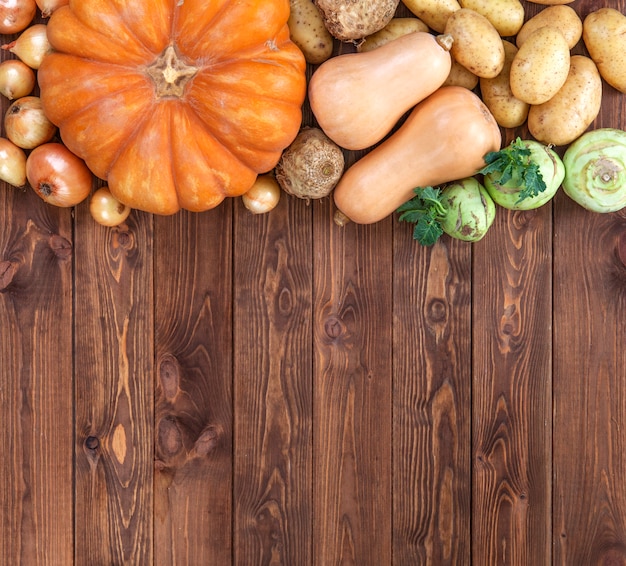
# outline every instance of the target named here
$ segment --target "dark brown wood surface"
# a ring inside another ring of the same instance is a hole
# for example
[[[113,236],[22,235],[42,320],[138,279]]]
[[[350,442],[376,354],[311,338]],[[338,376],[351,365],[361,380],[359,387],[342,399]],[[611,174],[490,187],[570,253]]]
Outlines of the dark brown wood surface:
[[[235,198],[206,213],[156,217],[135,211],[124,225],[111,229],[95,225],[85,202],[71,210],[47,206],[31,190],[0,185],[0,406],[4,424],[0,438],[0,565],[280,565],[291,566],[476,565],[626,566],[626,210],[604,215],[586,212],[562,193],[538,211],[499,211],[487,238],[472,245],[445,237],[431,248],[420,247],[395,215],[371,226],[335,226],[331,198],[308,203],[285,195],[272,213],[254,217]],[[626,98],[605,84],[602,112],[593,125],[626,128]],[[626,11],[626,2],[576,0],[570,4],[583,16],[602,5]],[[507,142],[526,131],[505,131]],[[541,7],[524,1],[529,16]]]

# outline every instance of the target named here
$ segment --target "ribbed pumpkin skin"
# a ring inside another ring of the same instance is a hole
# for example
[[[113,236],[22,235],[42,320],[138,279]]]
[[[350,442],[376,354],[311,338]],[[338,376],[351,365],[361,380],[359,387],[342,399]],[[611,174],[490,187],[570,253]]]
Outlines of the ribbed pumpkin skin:
[[[172,214],[183,208],[198,212],[217,206],[225,197],[241,195],[251,187],[257,175],[273,168],[300,128],[306,86],[304,57],[290,40],[288,26],[289,4],[287,0],[74,0],[53,13],[48,24],[48,37],[55,51],[46,57],[37,73],[45,114],[58,126],[64,144],[85,161],[95,175],[107,181],[113,194],[130,207],[158,214]]]

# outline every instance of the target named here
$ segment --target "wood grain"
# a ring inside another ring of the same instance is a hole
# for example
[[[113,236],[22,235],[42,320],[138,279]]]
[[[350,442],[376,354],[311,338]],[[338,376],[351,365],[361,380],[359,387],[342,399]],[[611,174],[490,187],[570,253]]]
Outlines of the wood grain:
[[[0,195],[0,274],[0,409],[3,419],[0,438],[0,564],[71,564],[73,552],[73,467],[72,408],[73,404],[72,323],[72,269],[73,259],[71,217],[69,211],[48,207],[32,192],[3,186]]]
[[[471,246],[445,238],[431,248],[420,246],[412,237],[412,224],[394,228],[394,317],[393,322],[394,398],[393,407],[393,550],[394,564],[414,564],[451,565],[468,564],[470,557],[471,475],[470,456],[471,432]]]
[[[159,218],[134,211],[126,224],[109,230],[93,224],[85,202],[72,211],[47,206],[28,188],[19,191],[2,183],[0,190],[0,404],[4,425],[0,434],[0,564],[26,566],[258,564],[294,566],[533,565],[626,565],[626,211],[601,216],[585,212],[562,193],[537,212],[498,211],[496,222],[483,242],[470,245],[445,237],[432,248],[419,247],[396,215],[372,226],[335,226],[331,199],[307,203],[285,196],[270,215],[253,216],[234,198],[211,212]],[[626,127],[626,97],[604,84],[604,105],[594,127]],[[626,1],[575,0],[569,4],[582,16],[605,5],[626,12]],[[505,132],[505,142],[529,133],[521,128]],[[335,54],[354,52],[355,44],[335,44]],[[523,0],[529,18],[544,6]],[[309,106],[304,106],[304,124],[315,125]],[[345,152],[348,166],[365,152]],[[401,2],[397,15],[411,15]]]
[[[76,564],[150,564],[153,559],[153,455],[154,401],[153,397],[154,355],[153,239],[152,216],[135,212],[127,222],[111,230],[98,225],[90,217],[87,203],[76,207],[75,283],[76,457]]]
[[[233,459],[234,471],[234,507],[233,560],[235,564],[307,565],[312,563],[311,491],[312,473],[312,290],[313,249],[312,245],[311,208],[297,199],[281,198],[279,205],[270,215],[256,216],[245,210],[240,201],[235,209],[233,310],[234,314],[234,389],[235,435]]]
[[[228,201],[220,208],[201,215],[184,212],[175,216],[157,218],[155,224],[155,321],[156,327],[155,408],[155,563],[161,565],[198,564],[228,564],[231,558],[232,453],[232,207]]]
[[[533,211],[498,211],[491,235],[474,247],[472,325],[473,487],[472,518],[473,564],[549,564],[551,559],[550,542],[551,514],[551,462],[552,320],[551,203]]]
[[[392,260],[391,221],[387,220],[367,227],[350,224],[341,229],[332,222],[333,206],[327,200],[316,207],[313,239],[316,268],[314,275],[314,420],[313,447],[314,453],[313,506],[315,564],[389,564],[391,560],[391,423],[393,374],[392,349]]]
[[[555,565],[582,564],[626,565],[626,368],[626,318],[626,212],[603,215],[589,213],[563,197],[555,225],[555,246],[562,251],[555,258],[555,296],[554,371],[559,378],[554,385],[554,517]],[[585,229],[571,229],[582,225]]]

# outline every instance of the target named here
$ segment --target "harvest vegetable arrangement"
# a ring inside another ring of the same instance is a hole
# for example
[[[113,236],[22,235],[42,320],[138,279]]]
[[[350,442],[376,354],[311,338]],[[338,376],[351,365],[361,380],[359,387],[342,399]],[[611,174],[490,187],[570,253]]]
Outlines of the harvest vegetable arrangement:
[[[57,206],[74,206],[89,198],[93,219],[108,227],[122,223],[134,209],[170,215],[182,208],[198,212],[218,206],[226,197],[240,197],[251,213],[270,212],[283,193],[308,200],[333,196],[337,222],[373,223],[397,212],[401,221],[415,223],[414,238],[431,246],[443,233],[470,242],[483,238],[492,224],[498,207],[525,210],[545,205],[562,186],[566,194],[589,211],[610,212],[626,207],[626,133],[619,128],[590,129],[600,110],[604,83],[626,94],[626,16],[611,8],[599,8],[582,18],[565,0],[534,0],[542,9],[529,19],[520,0],[401,0],[414,17],[396,17],[399,0],[212,0],[18,0],[0,5],[0,33],[19,36],[1,47],[11,55],[0,66],[0,94],[12,101],[4,118],[4,134],[0,142],[0,179],[18,188],[28,184],[46,201]],[[502,130],[526,125],[530,136],[502,147]],[[302,108],[307,94],[317,127],[302,127]],[[344,151],[363,150],[364,156],[345,170]],[[354,46],[353,52],[332,56],[339,41]],[[571,52],[582,40],[585,56]],[[95,178],[106,185],[93,191]],[[47,23],[34,23],[38,12]],[[305,65],[312,71],[307,85]]]

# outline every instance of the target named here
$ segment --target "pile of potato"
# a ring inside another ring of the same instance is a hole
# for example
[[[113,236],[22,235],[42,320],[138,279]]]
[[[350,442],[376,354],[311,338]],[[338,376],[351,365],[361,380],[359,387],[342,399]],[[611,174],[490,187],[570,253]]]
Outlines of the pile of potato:
[[[407,18],[395,17],[398,0],[370,0],[356,3],[350,0],[291,0],[291,17],[289,22],[292,38],[300,47],[309,63],[318,64],[332,56],[334,39],[355,42],[358,52],[373,49],[404,34],[419,31],[451,35],[454,41],[451,51],[453,66],[446,83],[463,86],[478,92],[501,127],[513,128],[526,124],[531,135],[546,145],[565,146],[579,137],[592,123],[600,111],[604,81],[621,92],[626,92],[626,16],[613,8],[599,8],[583,18],[569,5],[574,0],[534,0],[535,4],[545,5],[536,15],[527,19],[523,4],[517,0],[401,0],[415,17]],[[582,38],[587,55],[573,54],[572,50]]]

